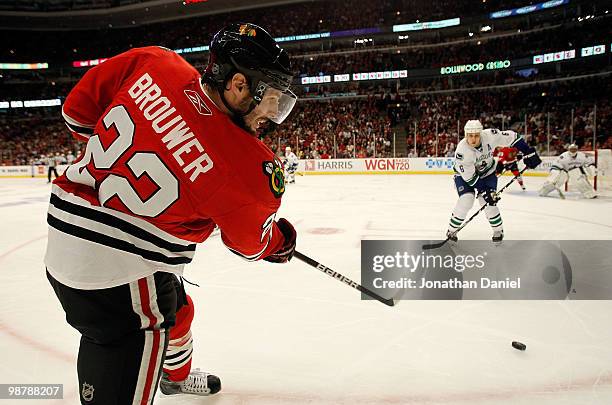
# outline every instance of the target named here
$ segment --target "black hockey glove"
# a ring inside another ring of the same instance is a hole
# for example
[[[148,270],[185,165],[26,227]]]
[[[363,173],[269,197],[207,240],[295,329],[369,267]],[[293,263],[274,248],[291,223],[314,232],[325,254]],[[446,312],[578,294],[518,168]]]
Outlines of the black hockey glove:
[[[295,250],[296,244],[296,238],[297,234],[294,228],[288,220],[281,218],[276,223],[279,229],[286,239],[280,249],[275,252],[267,257],[263,258],[263,260],[274,263],[285,263],[291,260],[293,256]]]
[[[495,206],[500,199],[501,199],[497,193],[495,191],[491,190],[485,190],[481,195],[486,203],[492,206]]]
[[[502,175],[505,171],[512,170],[515,166],[517,164],[516,161],[514,162],[506,163],[498,162],[496,166],[496,175],[498,176]]]
[[[542,161],[534,149],[532,152],[528,154],[523,157],[523,162],[527,168],[531,169],[535,169]]]
[[[496,175],[501,175],[506,169],[505,164],[501,162],[497,162],[496,167]]]

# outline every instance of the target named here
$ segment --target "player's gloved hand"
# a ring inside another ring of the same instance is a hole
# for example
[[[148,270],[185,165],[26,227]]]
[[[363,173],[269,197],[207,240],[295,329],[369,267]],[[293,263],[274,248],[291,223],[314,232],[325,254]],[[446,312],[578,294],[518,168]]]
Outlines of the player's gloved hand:
[[[500,161],[499,160],[496,164],[496,172],[495,172],[498,176],[502,174],[506,169],[505,164]]]
[[[528,168],[533,169],[537,167],[542,161],[538,155],[535,151],[530,152],[532,153],[526,154],[523,158],[523,162]]]
[[[509,170],[512,170],[513,165],[517,163],[515,162],[513,162],[507,163],[499,161],[498,163],[497,161],[496,171],[496,175],[498,175],[498,176]]]
[[[263,258],[263,260],[274,263],[285,263],[291,260],[293,256],[295,250],[296,244],[296,238],[297,234],[294,228],[288,220],[281,218],[276,223],[279,229],[286,239],[280,249],[275,252],[267,257]]]
[[[491,190],[485,190],[481,195],[487,204],[492,205],[490,206],[495,206],[497,203],[501,198],[500,197],[495,191]]]

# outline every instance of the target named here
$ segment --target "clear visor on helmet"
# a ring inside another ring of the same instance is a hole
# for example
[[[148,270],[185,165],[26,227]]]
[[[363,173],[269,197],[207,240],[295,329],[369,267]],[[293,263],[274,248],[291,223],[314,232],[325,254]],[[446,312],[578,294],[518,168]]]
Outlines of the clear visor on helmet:
[[[262,113],[266,118],[277,124],[281,124],[285,120],[292,110],[297,100],[297,96],[289,89],[283,91],[273,87],[264,82],[260,82],[257,87],[256,93],[256,98],[261,100],[255,108],[255,111]]]

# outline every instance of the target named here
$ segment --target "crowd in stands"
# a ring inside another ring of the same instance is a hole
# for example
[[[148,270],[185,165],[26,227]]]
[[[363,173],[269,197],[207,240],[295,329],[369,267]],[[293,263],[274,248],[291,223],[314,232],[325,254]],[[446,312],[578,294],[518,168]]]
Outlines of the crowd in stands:
[[[315,159],[365,157],[387,157],[393,154],[391,122],[382,106],[374,96],[366,99],[346,101],[320,101],[302,102],[297,105],[289,121],[265,134],[263,141],[273,150],[282,153],[287,145],[298,153],[299,158]]]
[[[70,134],[62,120],[58,109],[54,108],[47,111],[21,111],[19,117],[0,117],[0,165],[26,165],[41,162],[43,156],[67,155],[71,153],[77,154],[82,146]]]
[[[612,148],[612,106],[609,97],[612,87],[609,74],[596,78],[558,82],[549,84],[447,93],[416,93],[394,94],[388,90],[367,97],[344,100],[313,100],[299,102],[284,125],[267,128],[261,139],[275,152],[282,154],[286,146],[292,147],[301,158],[330,158],[412,156],[452,156],[466,119],[480,118],[485,127],[512,129],[526,136],[527,140],[542,154],[560,154],[572,138],[583,150],[593,149],[593,135],[597,140],[596,148]],[[20,110],[17,116],[0,117],[0,158],[2,164],[29,164],[38,160],[40,156],[78,150],[82,147],[68,134],[57,108]],[[416,126],[416,154],[415,149],[415,122]],[[527,125],[525,130],[525,113]]]
[[[589,149],[596,130],[598,147],[611,147],[612,113],[609,98],[612,88],[609,74],[584,80],[569,80],[546,84],[479,90],[474,87],[523,83],[535,80],[604,72],[610,69],[610,56],[606,55],[589,58],[588,63],[544,64],[525,68],[452,76],[414,75],[400,81],[382,80],[336,84],[297,86],[296,93],[301,97],[319,98],[337,93],[354,94],[355,98],[301,101],[285,124],[268,128],[263,135],[264,142],[280,154],[290,145],[303,158],[383,157],[410,154],[418,156],[452,155],[465,121],[479,116],[486,126],[511,128],[525,134],[540,152],[555,154],[561,151],[572,135],[581,148]],[[110,55],[135,46],[159,44],[174,48],[208,43],[211,32],[231,21],[246,19],[274,28],[277,35],[380,26],[410,21],[425,15],[429,19],[452,17],[458,13],[474,15],[524,4],[521,0],[489,0],[485,2],[445,1],[424,3],[419,0],[385,0],[377,3],[352,0],[307,1],[306,2],[163,23],[130,29],[83,32],[81,36],[70,32],[37,33],[19,32],[25,37],[15,42],[10,35],[0,35],[0,56],[7,61],[33,61],[27,53],[33,49],[49,53],[54,58],[82,59],[104,56],[97,53],[102,48]],[[533,54],[572,49],[601,43],[608,44],[612,29],[610,17],[602,16],[588,21],[567,23],[560,27],[487,38],[478,33],[470,40],[463,31],[461,43],[445,44],[449,38],[435,35],[423,42],[442,42],[433,47],[399,48],[389,50],[371,49],[323,56],[293,54],[294,70],[301,75],[346,73],[404,69],[430,69],[467,63],[527,57]],[[0,110],[0,164],[31,164],[46,155],[78,150],[79,146],[68,134],[56,108]],[[0,72],[0,101],[64,97],[86,70],[68,69],[52,80],[43,72]],[[201,70],[206,58],[200,57],[194,65]],[[471,90],[449,93],[435,93],[452,89]]]
[[[538,54],[562,51],[569,49],[577,49],[579,58],[580,47],[606,44],[612,33],[611,17],[588,23],[575,25],[572,29],[566,26],[525,33],[517,33],[511,36],[472,39],[459,43],[443,46],[382,50],[370,49],[353,53],[333,54],[322,56],[300,56],[293,59],[294,68],[300,75],[311,76],[322,74],[330,74],[364,72],[405,69],[417,69],[436,68],[468,63],[523,58]],[[462,40],[468,39],[464,36]]]
[[[612,106],[609,100],[609,95],[612,88],[609,75],[597,79],[579,80],[524,87],[513,87],[495,90],[474,91],[446,94],[420,95],[411,100],[417,113],[406,121],[407,141],[407,150],[415,151],[414,130],[414,123],[417,122],[416,139],[416,156],[452,155],[458,138],[457,133],[461,134],[463,123],[467,120],[475,117],[480,118],[484,126],[505,129],[512,129],[526,136],[527,140],[543,155],[556,155],[562,152],[572,139],[581,149],[593,150],[593,136],[596,129],[597,148],[612,148]],[[439,130],[436,138],[436,122]]]
[[[2,31],[0,38],[0,56],[1,60],[31,62],[41,59],[55,63],[112,56],[130,48],[155,44],[174,49],[209,44],[212,34],[229,22],[244,21],[254,21],[270,30],[274,36],[283,36],[374,27],[388,27],[394,24],[453,17],[486,16],[491,11],[525,4],[522,0],[504,1],[491,0],[482,2],[449,0],[426,2],[419,0],[390,0],[366,2],[361,0],[320,0],[211,15],[138,26],[137,22],[132,28],[112,28],[79,32],[78,36],[70,31],[33,32],[29,31]]]
[[[554,70],[554,64],[535,65],[536,70],[519,75],[511,70],[503,70],[474,78],[473,75],[431,78],[439,67],[476,62],[481,62],[529,57],[536,53],[569,49],[576,49],[579,58],[580,47],[606,43],[612,32],[611,17],[603,18],[561,28],[548,29],[541,31],[517,33],[511,36],[486,39],[463,39],[461,43],[440,43],[432,47],[395,48],[384,51],[374,49],[358,50],[348,53],[334,53],[321,56],[293,54],[292,62],[298,84],[302,76],[409,69],[410,84],[403,80],[400,85],[404,87],[437,90],[488,85],[513,83],[532,80],[539,74],[538,78],[557,77],[562,73]],[[87,70],[66,68],[55,73],[34,71],[0,71],[0,92],[3,100],[16,100],[63,97]],[[371,94],[372,86],[377,87],[379,83],[343,84],[343,91],[355,91],[360,94]],[[297,91],[300,96],[316,93],[337,92],[329,85],[301,87]],[[594,71],[609,65],[609,59],[604,55],[592,58],[580,68],[589,67]],[[201,57],[191,62],[202,71],[207,58]],[[571,70],[572,63],[565,63],[562,68]],[[422,83],[414,83],[420,79],[422,74]]]
[[[560,154],[572,140],[585,150],[593,149],[593,137],[596,130],[597,148],[612,148],[612,105],[608,99],[612,86],[609,76],[522,87],[513,87],[490,90],[470,91],[441,94],[414,93],[394,94],[388,91],[366,99],[339,101],[301,102],[286,124],[267,134],[265,141],[273,150],[284,150],[285,145],[298,149],[303,158],[348,157],[365,157],[380,156],[392,156],[394,152],[394,137],[406,136],[406,150],[395,150],[395,155],[426,156],[453,156],[456,145],[462,134],[464,124],[468,119],[479,118],[486,127],[514,130],[525,135],[527,139],[543,156]],[[332,154],[334,142],[337,146],[336,155]],[[416,126],[416,150],[415,145],[415,122]]]

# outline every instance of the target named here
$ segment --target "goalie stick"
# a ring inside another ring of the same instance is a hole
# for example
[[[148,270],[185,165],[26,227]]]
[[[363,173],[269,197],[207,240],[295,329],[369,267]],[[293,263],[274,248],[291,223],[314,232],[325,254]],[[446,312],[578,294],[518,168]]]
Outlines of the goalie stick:
[[[329,268],[296,250],[294,253],[294,257],[304,262],[328,275],[333,278],[373,298],[386,305],[391,306],[395,306],[395,300],[384,298],[376,293],[364,287],[358,283]]]
[[[481,206],[479,210],[478,210],[468,219],[454,232],[443,241],[431,244],[426,244],[422,246],[422,250],[428,250],[440,248],[450,240],[450,237],[456,235],[460,231],[488,206],[490,205],[488,203]],[[523,172],[527,170],[527,167],[525,167],[495,194],[499,195],[514,182]]]

